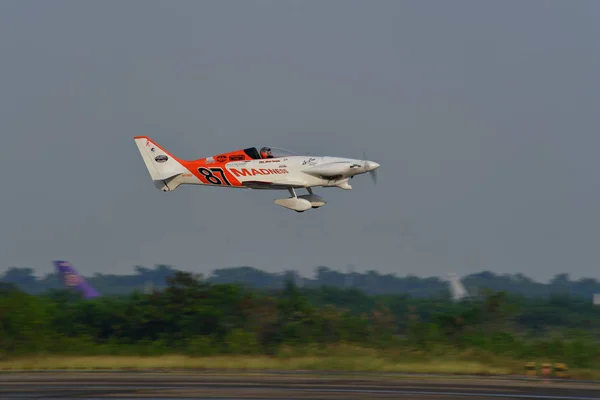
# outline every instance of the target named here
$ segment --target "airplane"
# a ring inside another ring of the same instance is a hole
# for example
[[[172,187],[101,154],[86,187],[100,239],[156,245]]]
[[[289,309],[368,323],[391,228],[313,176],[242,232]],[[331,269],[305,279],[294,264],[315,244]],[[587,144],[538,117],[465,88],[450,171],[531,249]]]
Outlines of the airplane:
[[[275,203],[286,208],[300,213],[310,209],[321,207],[327,203],[324,198],[313,193],[312,187],[335,187],[346,190],[353,189],[348,181],[357,175],[369,173],[374,182],[377,182],[375,171],[381,166],[377,162],[365,160],[325,156],[303,156],[286,150],[268,146],[246,148],[219,154],[195,160],[183,160],[174,156],[147,136],[135,136],[134,140],[152,180],[156,188],[164,192],[173,191],[181,185],[202,185],[218,187],[271,190],[287,190],[290,194],[289,198],[275,199]],[[309,194],[298,195],[295,189],[305,189]]]
[[[59,274],[64,286],[68,288],[73,288],[80,292],[86,299],[98,297],[101,295],[85,280],[85,278],[78,273],[69,262],[60,260],[58,261],[53,261],[54,266]]]

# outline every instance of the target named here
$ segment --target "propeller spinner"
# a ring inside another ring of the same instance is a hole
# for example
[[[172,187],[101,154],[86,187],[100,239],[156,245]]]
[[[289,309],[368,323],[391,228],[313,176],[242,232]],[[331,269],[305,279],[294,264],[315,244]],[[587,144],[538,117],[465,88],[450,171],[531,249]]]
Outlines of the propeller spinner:
[[[373,161],[368,161],[367,159],[366,152],[363,152],[363,161],[362,161],[364,169],[368,172],[372,179],[375,184],[377,184],[377,175],[376,171],[380,166],[381,165]]]

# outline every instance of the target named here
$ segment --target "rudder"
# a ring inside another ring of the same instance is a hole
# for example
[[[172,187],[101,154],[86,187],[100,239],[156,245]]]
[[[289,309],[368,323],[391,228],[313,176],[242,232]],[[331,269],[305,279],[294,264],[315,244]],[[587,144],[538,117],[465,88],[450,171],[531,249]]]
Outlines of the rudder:
[[[174,180],[177,176],[188,171],[175,156],[169,153],[147,136],[136,136],[134,139],[146,167],[156,187],[163,191],[173,190],[180,185]]]

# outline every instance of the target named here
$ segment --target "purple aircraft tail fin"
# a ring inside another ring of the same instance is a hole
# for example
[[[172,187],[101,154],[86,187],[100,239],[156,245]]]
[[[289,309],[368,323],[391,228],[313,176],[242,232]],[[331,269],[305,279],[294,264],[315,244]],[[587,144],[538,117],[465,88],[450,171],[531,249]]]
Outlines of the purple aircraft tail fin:
[[[80,275],[72,266],[69,262],[65,261],[53,261],[54,264],[60,276],[62,283],[68,288],[73,288],[81,292],[85,298],[90,298],[99,297],[100,295],[92,286],[87,283],[83,276]]]

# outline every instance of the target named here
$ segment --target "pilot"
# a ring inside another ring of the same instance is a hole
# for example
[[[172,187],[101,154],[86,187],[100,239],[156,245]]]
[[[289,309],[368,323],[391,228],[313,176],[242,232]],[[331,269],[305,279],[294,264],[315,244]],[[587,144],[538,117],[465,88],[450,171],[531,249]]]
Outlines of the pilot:
[[[260,154],[261,158],[265,159],[269,158],[273,158],[273,154],[272,153],[271,148],[267,147],[263,147],[262,149],[261,147]]]

